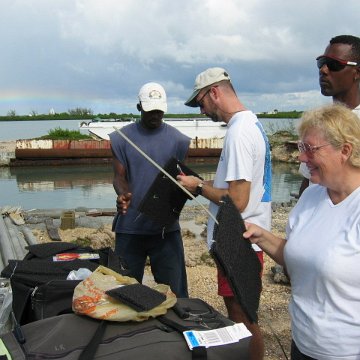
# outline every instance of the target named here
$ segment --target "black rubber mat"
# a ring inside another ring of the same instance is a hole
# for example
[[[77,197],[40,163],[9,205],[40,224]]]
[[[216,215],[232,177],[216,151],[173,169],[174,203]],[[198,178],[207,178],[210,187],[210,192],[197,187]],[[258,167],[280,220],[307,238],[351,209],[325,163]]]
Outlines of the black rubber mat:
[[[179,217],[182,209],[189,197],[188,195],[163,173],[160,171],[139,206],[138,210],[162,226],[168,226],[175,222]],[[176,176],[182,173],[186,175],[193,175],[199,178],[199,175],[183,164],[179,161],[173,158],[172,157],[164,167],[164,170],[176,179]]]
[[[235,296],[248,318],[252,322],[256,322],[261,290],[262,286],[261,281],[261,265],[259,260],[249,241],[242,236],[245,231],[245,224],[238,210],[232,201],[229,196],[225,196],[216,216],[219,224],[215,224],[214,233],[214,242],[210,250],[210,252],[218,266],[222,269],[227,278]]]
[[[163,294],[145,285],[141,284],[130,284],[106,291],[106,294],[122,302],[137,311],[147,311],[159,305],[166,300],[166,296]]]

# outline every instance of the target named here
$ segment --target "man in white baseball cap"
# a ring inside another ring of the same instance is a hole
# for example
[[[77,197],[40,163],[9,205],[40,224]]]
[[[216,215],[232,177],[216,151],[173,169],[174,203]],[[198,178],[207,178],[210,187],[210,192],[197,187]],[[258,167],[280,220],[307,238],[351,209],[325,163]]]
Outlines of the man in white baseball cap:
[[[116,131],[110,134],[111,146],[113,154],[114,179],[113,184],[117,197],[116,201],[117,211],[113,224],[113,231],[115,231],[115,252],[124,259],[131,276],[142,282],[146,260],[149,256],[153,276],[156,282],[169,285],[177,297],[188,297],[187,280],[183,244],[178,220],[164,226],[143,214],[138,209],[148,190],[158,174],[158,169],[130,145]],[[129,138],[152,159],[162,167],[172,158],[183,161],[187,154],[190,142],[189,138],[173,127],[163,121],[164,114],[167,110],[166,94],[164,88],[158,83],[150,82],[142,86],[139,92],[137,108],[141,113],[141,120],[123,127],[122,132]]]
[[[158,83],[150,82],[142,86],[139,92],[138,98],[142,109],[146,112],[157,110],[161,111],[165,113],[167,112],[167,100],[165,91],[163,87]]]

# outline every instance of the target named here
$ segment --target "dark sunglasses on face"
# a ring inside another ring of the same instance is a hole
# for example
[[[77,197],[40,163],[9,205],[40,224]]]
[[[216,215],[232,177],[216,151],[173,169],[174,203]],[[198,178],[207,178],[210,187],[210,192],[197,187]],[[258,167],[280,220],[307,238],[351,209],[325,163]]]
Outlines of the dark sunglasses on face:
[[[203,108],[203,106],[204,98],[208,95],[211,90],[211,88],[207,90],[202,97],[198,100],[197,99],[197,103],[198,107]]]
[[[325,64],[329,70],[333,72],[341,71],[342,70],[347,66],[356,66],[359,64],[356,62],[343,60],[338,58],[329,56],[322,55],[316,58],[318,68],[321,69]]]
[[[203,95],[197,102],[197,106],[201,108],[204,108],[203,103],[205,98],[210,92],[212,88],[216,88],[220,85],[212,85]]]

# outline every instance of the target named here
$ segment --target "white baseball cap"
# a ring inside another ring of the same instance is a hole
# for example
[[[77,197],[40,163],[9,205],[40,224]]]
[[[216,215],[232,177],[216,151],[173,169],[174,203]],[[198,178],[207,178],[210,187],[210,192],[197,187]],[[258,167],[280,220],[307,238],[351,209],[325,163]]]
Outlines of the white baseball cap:
[[[167,105],[166,94],[164,88],[158,83],[151,82],[147,83],[141,87],[138,97],[141,104],[143,110],[147,112],[155,110],[159,110],[167,113]]]
[[[196,101],[197,96],[202,89],[208,86],[224,80],[230,81],[230,78],[228,74],[225,69],[218,67],[213,67],[215,68],[210,68],[206,70],[201,73],[196,77],[194,86],[194,90],[190,97],[184,104],[191,107],[197,107],[199,106]]]

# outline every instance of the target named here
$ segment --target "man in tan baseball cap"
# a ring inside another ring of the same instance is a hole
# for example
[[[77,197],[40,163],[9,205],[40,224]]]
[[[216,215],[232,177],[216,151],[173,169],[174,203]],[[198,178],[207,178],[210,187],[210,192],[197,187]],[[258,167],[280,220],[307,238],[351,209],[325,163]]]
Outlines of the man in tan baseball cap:
[[[270,230],[271,222],[271,159],[269,143],[261,124],[254,113],[247,109],[239,99],[230,80],[228,72],[219,66],[205,70],[196,77],[193,93],[184,104],[191,107],[200,107],[201,114],[205,114],[214,121],[224,121],[227,125],[227,132],[214,181],[205,181],[193,176],[177,176],[178,181],[191,192],[201,195],[210,200],[209,210],[215,217],[218,211],[220,202],[224,196],[229,195],[244,219],[249,222],[259,224],[263,227]],[[263,340],[259,325],[248,318],[242,306],[234,295],[229,282],[222,269],[218,268],[218,294],[223,297],[230,319],[236,322],[244,322],[253,336],[250,341],[250,360],[263,360],[264,352]],[[210,249],[214,241],[213,235],[215,223],[212,217],[209,216],[207,230],[208,245]],[[260,263],[263,264],[263,253],[259,247],[253,246]],[[256,283],[260,280],[254,276],[261,277],[260,273],[252,272]]]
[[[184,104],[191,107],[199,107],[198,103],[196,100],[197,95],[199,94],[202,89],[208,86],[219,82],[225,80],[230,81],[230,78],[227,72],[223,68],[217,67],[213,67],[215,68],[210,68],[205,71],[201,73],[196,77],[194,86],[194,90],[190,97]]]

